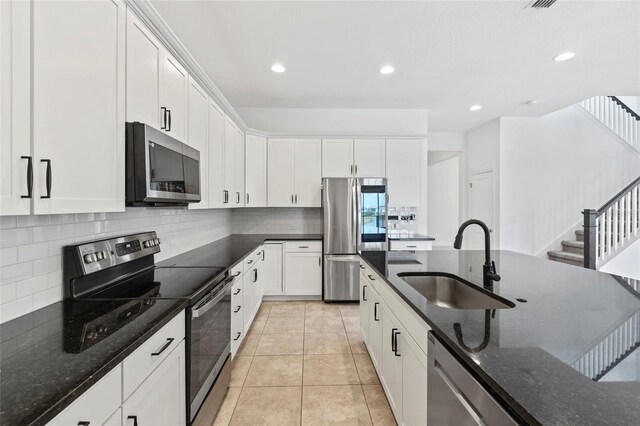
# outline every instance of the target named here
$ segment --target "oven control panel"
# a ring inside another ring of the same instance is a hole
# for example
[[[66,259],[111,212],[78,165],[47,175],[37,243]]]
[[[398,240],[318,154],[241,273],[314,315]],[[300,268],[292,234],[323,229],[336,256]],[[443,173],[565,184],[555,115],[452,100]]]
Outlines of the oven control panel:
[[[68,247],[65,250],[71,250],[80,261],[83,271],[83,276],[98,271],[160,252],[160,241],[157,237],[156,233],[152,231],[143,233],[90,242]]]

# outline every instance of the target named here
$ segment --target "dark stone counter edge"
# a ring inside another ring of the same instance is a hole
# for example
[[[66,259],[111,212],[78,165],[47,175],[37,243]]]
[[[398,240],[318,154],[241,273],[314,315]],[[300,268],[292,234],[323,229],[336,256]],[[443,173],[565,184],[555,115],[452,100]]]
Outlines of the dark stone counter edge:
[[[364,256],[360,256],[363,261],[377,273],[412,310],[424,320],[438,337],[456,356],[460,362],[470,370],[471,370],[475,378],[481,382],[497,401],[501,402],[503,406],[516,421],[521,424],[534,425],[541,425],[541,423],[537,420],[492,379],[488,374],[478,367],[476,363],[454,342],[443,332],[419,309],[410,301],[388,280],[384,271],[379,271],[377,267],[368,261]],[[457,277],[465,281],[462,277]],[[452,275],[449,271],[448,274]]]
[[[155,333],[174,318],[188,306],[188,301],[184,300],[176,299],[176,303],[173,308],[169,311],[140,337],[126,347],[117,355],[112,359],[101,367],[97,369],[95,373],[88,378],[68,394],[31,422],[30,425],[38,426],[45,425],[87,391],[103,377],[150,338]]]

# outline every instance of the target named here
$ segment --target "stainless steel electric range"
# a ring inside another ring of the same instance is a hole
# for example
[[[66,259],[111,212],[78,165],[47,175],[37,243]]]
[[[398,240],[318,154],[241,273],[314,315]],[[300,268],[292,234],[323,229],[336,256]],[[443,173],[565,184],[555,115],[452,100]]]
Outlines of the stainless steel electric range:
[[[186,313],[187,423],[192,423],[204,401],[207,400],[207,411],[216,410],[222,402],[230,380],[230,351],[231,287],[233,279],[225,268],[196,266],[176,264],[169,267],[157,267],[154,262],[154,254],[160,252],[160,241],[154,231],[88,242],[64,247],[65,298],[80,300],[112,300],[120,302],[114,312],[99,312],[89,318],[81,329],[76,331],[77,338],[68,345],[70,352],[76,352],[92,345],[106,337],[112,332],[116,319],[124,315],[139,315],[156,299],[185,299],[189,301]],[[77,309],[81,309],[82,304],[77,304]]]

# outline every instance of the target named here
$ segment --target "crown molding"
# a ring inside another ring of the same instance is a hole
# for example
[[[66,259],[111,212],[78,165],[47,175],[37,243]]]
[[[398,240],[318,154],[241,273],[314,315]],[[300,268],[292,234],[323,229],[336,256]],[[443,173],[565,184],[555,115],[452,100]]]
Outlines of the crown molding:
[[[153,6],[149,0],[124,0],[130,9],[146,24],[149,29],[164,45],[171,54],[179,60],[193,78],[203,87],[208,91],[209,96],[213,98],[229,117],[231,117],[242,130],[246,131],[248,128],[245,122],[197,62]]]

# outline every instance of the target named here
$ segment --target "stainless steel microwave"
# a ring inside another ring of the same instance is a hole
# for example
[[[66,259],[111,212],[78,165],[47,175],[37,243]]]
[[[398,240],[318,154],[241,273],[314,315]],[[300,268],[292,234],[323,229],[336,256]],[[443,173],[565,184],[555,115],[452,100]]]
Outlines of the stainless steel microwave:
[[[184,205],[201,200],[200,187],[200,156],[199,151],[144,123],[134,122],[126,124],[126,197],[127,205],[138,206],[169,205]]]

